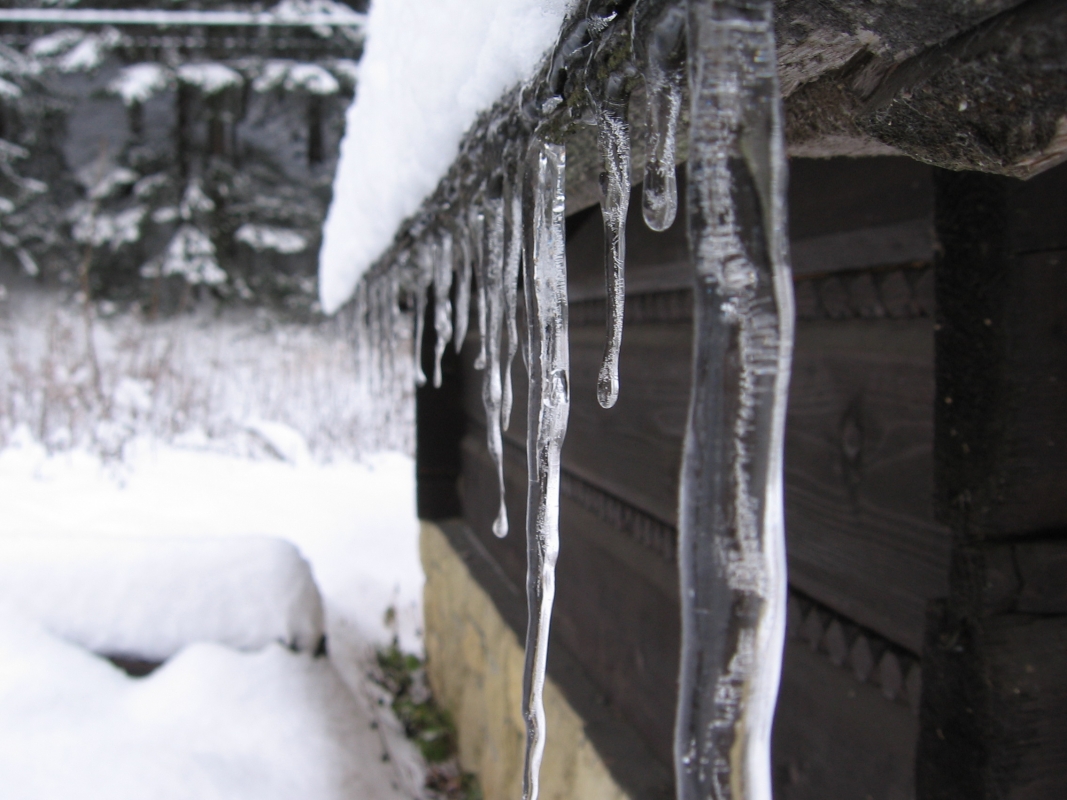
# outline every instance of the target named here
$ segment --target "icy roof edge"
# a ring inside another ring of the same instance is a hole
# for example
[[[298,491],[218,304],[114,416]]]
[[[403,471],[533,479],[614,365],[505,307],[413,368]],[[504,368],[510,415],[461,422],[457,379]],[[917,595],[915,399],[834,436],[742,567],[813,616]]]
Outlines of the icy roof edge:
[[[1002,54],[995,77],[1009,83],[1034,83],[1043,65],[1015,52],[1014,44],[1026,34],[1054,43],[1067,38],[1067,8],[1054,0],[957,0],[941,14],[917,19],[908,14],[908,0],[888,0],[879,18],[867,18],[854,0],[798,0],[776,18],[778,71],[784,99],[789,155],[799,157],[906,155],[934,166],[1028,177],[1067,159],[1067,119],[1051,94],[1032,97],[1016,128],[1002,132],[1005,140],[1026,127],[1042,130],[1002,157],[990,158],[988,143],[968,140],[949,152],[939,145],[938,137],[975,129],[967,110],[973,106],[943,92],[941,84],[955,79],[958,93],[988,94],[994,108],[1005,100],[996,87],[982,89],[993,68],[975,69],[977,60],[992,52]],[[567,214],[598,203],[598,177],[602,169],[586,91],[589,52],[597,52],[594,67],[613,67],[630,55],[634,16],[672,4],[675,0],[623,3],[612,0],[592,0],[584,10],[567,16],[555,46],[528,80],[506,92],[490,109],[482,113],[464,136],[450,169],[416,211],[397,226],[392,242],[360,277],[366,281],[407,263],[416,243],[429,230],[446,226],[528,141],[533,130],[567,144]],[[632,137],[632,177],[635,184],[642,180],[645,155],[643,80],[634,77],[629,112]],[[941,118],[933,139],[914,135],[916,126],[909,113]],[[687,97],[678,129],[677,163],[688,158]],[[851,26],[851,33],[825,27],[823,6],[833,6]],[[914,109],[913,91],[923,92],[925,108]],[[410,283],[412,269],[401,269],[401,279]]]
[[[595,0],[579,3],[564,19],[554,46],[547,52],[529,78],[512,86],[488,109],[480,114],[462,138],[456,158],[431,194],[427,195],[417,211],[397,226],[392,242],[345,292],[343,302],[322,303],[326,313],[333,313],[350,300],[360,281],[372,280],[399,266],[413,266],[413,248],[426,231],[451,226],[494,176],[513,171],[534,135],[567,143],[566,190],[566,214],[570,214],[599,202],[598,177],[602,169],[586,86],[590,72],[613,70],[619,62],[633,57],[631,40],[635,10],[641,13],[638,28],[676,0],[623,3],[612,0]],[[643,179],[645,153],[644,86],[637,74],[628,79],[631,96],[630,108],[632,173],[635,185]],[[678,128],[676,161],[681,164],[688,158],[688,102],[686,96]],[[618,6],[628,6],[621,14]],[[323,288],[320,270],[320,295]]]
[[[319,27],[323,26],[344,27],[364,27],[367,16],[354,11],[347,13],[313,13],[301,16],[271,12],[119,9],[60,9],[16,8],[12,9],[0,9],[0,23],[7,22],[79,25],[218,26],[243,27]]]

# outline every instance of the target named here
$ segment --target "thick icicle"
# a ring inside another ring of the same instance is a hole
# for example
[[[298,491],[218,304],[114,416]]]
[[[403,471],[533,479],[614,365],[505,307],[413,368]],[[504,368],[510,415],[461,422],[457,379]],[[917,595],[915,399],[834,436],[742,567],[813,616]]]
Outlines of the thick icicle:
[[[486,309],[485,286],[485,232],[486,222],[481,197],[470,208],[468,216],[473,270],[475,280],[477,317],[479,337],[479,351],[473,366],[477,370],[484,369],[486,364]]]
[[[565,145],[536,141],[531,145],[524,191],[526,251],[528,258],[525,268],[529,349],[529,391],[527,452],[529,476],[527,514],[527,593],[529,612],[523,688],[523,706],[527,729],[523,800],[537,800],[539,773],[546,737],[543,695],[551,614],[555,591],[555,566],[559,549],[559,493],[560,455],[569,416],[569,356],[565,238]]]
[[[488,451],[496,469],[499,489],[499,508],[492,529],[497,538],[508,534],[508,526],[503,469],[503,449],[501,425],[501,411],[502,397],[500,353],[504,295],[503,289],[504,249],[503,235],[505,214],[502,185],[490,188],[485,205],[485,246],[483,254],[483,286],[485,302],[486,332],[483,338],[486,352],[486,364],[484,369],[482,395],[486,418]]]
[[[677,192],[675,166],[676,134],[685,78],[685,48],[686,12],[684,3],[665,3],[661,0],[658,4],[653,1],[650,6],[668,6],[664,9],[656,8],[648,13],[653,15],[647,34],[634,40],[643,47],[647,113],[646,163],[643,186],[643,217],[649,228],[655,231],[664,231],[674,223],[677,207]]]
[[[459,245],[456,254],[458,261],[456,272],[457,285],[456,289],[455,320],[453,341],[456,352],[461,352],[466,337],[469,321],[470,288],[472,264],[470,234],[464,220],[457,222],[456,241]]]
[[[521,188],[522,172],[521,163],[515,165],[505,186],[505,218],[506,250],[503,277],[504,305],[507,339],[507,348],[503,369],[503,380],[501,420],[503,430],[508,430],[513,403],[513,388],[511,372],[513,361],[519,346],[518,328],[517,324],[518,280],[522,256],[522,193]]]
[[[416,256],[415,304],[414,347],[414,379],[417,386],[423,386],[426,382],[426,377],[422,367],[422,346],[428,293],[434,272],[434,249],[432,243],[428,242],[422,245]]]
[[[694,306],[694,373],[681,479],[679,522],[679,553],[683,636],[675,749],[678,796],[681,800],[771,800],[770,735],[783,651],[786,589],[782,488],[783,433],[793,336],[793,305],[785,223],[785,161],[773,31],[773,0],[688,0],[688,69],[691,103],[688,203],[690,248],[695,267]]]
[[[602,408],[611,408],[617,401],[619,389],[619,358],[622,338],[625,297],[625,236],[631,184],[630,139],[628,116],[629,92],[625,70],[615,70],[594,88],[590,86],[590,96],[596,117],[599,153],[603,170],[600,176],[601,207],[604,229],[605,255],[607,341],[597,384],[597,399]]]
[[[453,333],[452,318],[452,307],[450,297],[453,278],[452,256],[452,239],[449,233],[443,232],[437,244],[434,261],[434,324],[436,333],[433,384],[435,388],[440,388],[442,381],[441,360]]]

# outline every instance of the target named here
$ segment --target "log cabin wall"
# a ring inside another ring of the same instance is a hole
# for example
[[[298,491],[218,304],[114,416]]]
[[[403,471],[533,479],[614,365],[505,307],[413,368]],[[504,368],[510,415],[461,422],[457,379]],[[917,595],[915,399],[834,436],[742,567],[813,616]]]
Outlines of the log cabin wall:
[[[907,158],[794,160],[791,166],[791,227],[798,319],[786,444],[786,516],[790,581],[789,636],[775,729],[773,756],[777,798],[914,798],[915,758],[921,729],[926,754],[939,710],[922,688],[931,632],[948,624],[928,610],[951,606],[950,565],[960,561],[951,515],[935,512],[935,433],[935,358],[943,362],[945,347],[934,342],[938,285],[938,229],[945,236],[945,175]],[[604,341],[603,241],[599,211],[591,208],[568,218],[572,412],[563,453],[560,556],[549,671],[587,723],[589,736],[621,785],[640,798],[672,797],[671,757],[679,639],[675,530],[679,465],[689,391],[691,340],[690,274],[682,211],[672,229],[655,235],[641,222],[639,186],[631,202],[627,241],[627,301],[619,402],[610,411],[599,408],[594,390]],[[475,320],[461,356],[445,362],[445,386],[417,391],[419,503],[424,518],[463,517],[442,527],[520,639],[525,633],[526,384],[522,364],[514,366],[515,410],[504,442],[510,536],[500,541],[490,533],[496,507],[496,478],[486,449],[480,373],[473,369],[477,332]],[[1038,242],[1063,218],[1062,210],[1035,221],[1035,202],[1017,228]],[[1063,168],[1041,179],[1044,186],[1065,186]],[[938,686],[944,684],[944,658],[935,658]],[[1063,509],[1063,501],[1050,489],[1049,507]]]

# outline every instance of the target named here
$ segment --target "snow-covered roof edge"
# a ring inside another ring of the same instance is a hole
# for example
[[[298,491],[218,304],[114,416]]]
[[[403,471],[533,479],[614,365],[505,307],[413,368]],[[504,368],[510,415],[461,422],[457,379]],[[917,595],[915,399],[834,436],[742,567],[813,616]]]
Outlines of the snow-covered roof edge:
[[[320,299],[327,314],[338,310],[351,296],[362,276],[387,250],[404,221],[415,214],[454,164],[463,140],[479,117],[503,96],[542,69],[566,18],[578,3],[573,0],[384,0],[372,6],[366,28],[367,40],[357,97],[349,111],[320,257]]]

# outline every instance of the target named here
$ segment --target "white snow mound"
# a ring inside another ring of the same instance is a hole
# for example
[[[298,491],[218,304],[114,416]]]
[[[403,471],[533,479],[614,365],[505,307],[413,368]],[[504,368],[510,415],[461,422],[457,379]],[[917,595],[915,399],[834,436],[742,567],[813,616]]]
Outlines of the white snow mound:
[[[380,756],[381,746],[368,713],[343,683],[329,660],[289,652],[276,644],[254,654],[235,652],[216,644],[194,644],[147,678],[131,679],[109,663],[52,636],[30,621],[0,606],[0,767],[4,800],[35,800],[42,798],[130,800],[149,797],[155,800],[285,800],[293,798],[395,800],[402,795],[391,787],[392,775]]]
[[[363,273],[389,245],[399,224],[417,210],[422,200],[434,189],[458,153],[459,142],[480,112],[490,107],[506,90],[530,76],[553,43],[573,0],[379,0],[372,4],[366,27],[367,43],[361,66],[359,90],[349,112],[319,259],[320,299],[327,314],[336,311],[350,297]]]
[[[276,641],[299,650],[315,650],[324,633],[323,605],[308,564],[290,542],[267,537],[0,536],[0,601],[39,621],[49,632],[96,652],[162,662],[193,642],[211,641],[242,650],[256,650]]]

